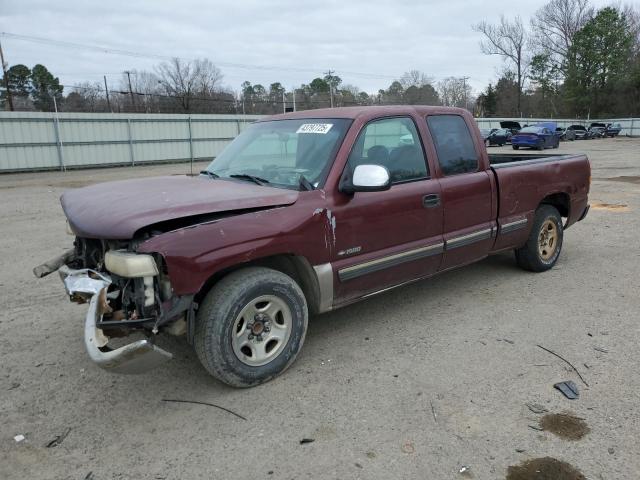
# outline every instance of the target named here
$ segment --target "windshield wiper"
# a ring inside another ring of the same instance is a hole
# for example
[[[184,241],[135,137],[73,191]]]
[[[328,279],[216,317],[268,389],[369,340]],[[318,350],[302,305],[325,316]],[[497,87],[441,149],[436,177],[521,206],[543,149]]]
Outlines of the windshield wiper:
[[[269,183],[269,181],[260,177],[254,176],[255,175],[243,174],[232,174],[228,177],[252,181],[258,185],[262,186],[268,183]]]
[[[300,174],[299,179],[299,184],[300,188],[306,190],[306,191],[310,191],[315,189],[313,185],[308,181],[304,175]]]
[[[200,174],[205,174],[208,176],[212,179],[220,178],[218,177],[220,176],[210,171],[206,170],[202,170],[201,172],[200,170]]]

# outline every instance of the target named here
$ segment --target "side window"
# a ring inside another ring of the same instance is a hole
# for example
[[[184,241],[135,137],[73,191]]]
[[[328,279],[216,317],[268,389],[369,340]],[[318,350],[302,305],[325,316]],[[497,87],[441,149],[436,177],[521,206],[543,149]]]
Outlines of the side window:
[[[436,147],[440,167],[444,175],[452,175],[478,171],[478,159],[471,135],[463,118],[457,115],[434,115],[427,117],[427,122]]]
[[[400,117],[377,120],[369,123],[360,134],[349,157],[348,164],[351,169],[362,164],[373,164],[385,166],[389,170],[392,183],[396,183],[413,180],[427,178],[428,174],[426,163],[417,130],[413,121],[409,118]]]

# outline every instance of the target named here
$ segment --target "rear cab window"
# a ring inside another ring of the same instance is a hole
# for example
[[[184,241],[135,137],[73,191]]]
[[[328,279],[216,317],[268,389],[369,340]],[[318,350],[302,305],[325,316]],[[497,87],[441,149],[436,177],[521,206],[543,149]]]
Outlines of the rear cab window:
[[[427,123],[434,142],[438,158],[438,162],[443,175],[447,176],[478,171],[479,162],[478,157],[471,134],[464,119],[458,115],[431,115],[427,117]]]

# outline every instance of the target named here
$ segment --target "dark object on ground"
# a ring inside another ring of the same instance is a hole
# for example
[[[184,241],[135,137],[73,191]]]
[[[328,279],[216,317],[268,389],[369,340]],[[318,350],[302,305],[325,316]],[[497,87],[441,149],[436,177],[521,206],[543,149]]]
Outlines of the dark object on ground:
[[[608,353],[608,350],[605,349],[600,347],[594,347],[594,350],[599,351],[597,352]]]
[[[579,393],[577,385],[572,381],[565,381],[554,384],[554,388],[558,389],[566,398],[573,400],[579,398]]]
[[[58,435],[52,440],[48,443],[46,444],[46,448],[52,448],[57,446],[61,444],[71,431],[71,428],[68,428],[65,432],[60,435]]]
[[[301,445],[306,444],[312,443],[316,440],[315,439],[309,438],[304,438],[299,442]]]
[[[541,418],[539,423],[542,430],[550,432],[566,440],[579,440],[591,431],[584,419],[565,413],[559,414],[547,414]]]
[[[548,409],[541,405],[532,403],[527,403],[526,405],[528,409],[532,412],[536,414],[540,414],[548,412]]]
[[[576,373],[582,381],[587,387],[589,386],[575,366],[572,364],[567,360],[558,354],[538,344],[538,347],[559,358],[569,365]]]
[[[246,421],[248,419],[243,416],[231,410],[221,406],[210,403],[198,401],[185,400],[175,399],[162,399],[162,401],[166,402],[183,403],[187,403],[205,405],[209,406],[214,407],[227,412],[241,419]]]
[[[506,480],[586,480],[586,477],[578,470],[566,462],[561,461],[551,457],[545,457],[528,460],[516,466],[512,466],[508,467]]]

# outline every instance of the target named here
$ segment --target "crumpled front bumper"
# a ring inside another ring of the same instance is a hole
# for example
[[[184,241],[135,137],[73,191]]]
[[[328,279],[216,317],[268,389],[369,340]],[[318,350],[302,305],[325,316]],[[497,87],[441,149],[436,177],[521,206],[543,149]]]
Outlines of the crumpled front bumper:
[[[111,283],[110,278],[106,275],[87,269],[75,270],[62,266],[58,271],[68,293],[71,298],[90,298],[88,311],[85,322],[84,337],[86,349],[90,357],[99,367],[111,372],[125,374],[131,374],[142,373],[156,367],[172,358],[172,354],[158,347],[145,338],[115,349],[110,349],[107,345],[108,339],[102,330],[96,327],[102,316],[100,309],[100,299],[102,295],[106,296],[106,290]]]

